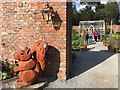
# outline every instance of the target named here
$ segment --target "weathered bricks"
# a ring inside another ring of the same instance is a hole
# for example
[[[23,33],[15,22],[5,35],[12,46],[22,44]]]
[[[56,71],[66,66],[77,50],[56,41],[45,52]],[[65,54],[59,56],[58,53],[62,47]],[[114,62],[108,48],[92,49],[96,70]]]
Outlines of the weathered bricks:
[[[66,63],[67,57],[66,52],[69,52],[66,47],[69,46],[67,42],[67,35],[66,37],[68,31],[67,24],[68,20],[67,19],[67,15],[71,15],[67,13],[67,3],[65,2],[49,2],[49,5],[53,7],[54,11],[57,11],[60,17],[63,22],[62,22],[60,30],[55,30],[53,26],[51,21],[47,23],[47,22],[43,20],[42,14],[41,11],[45,4],[45,2],[23,2],[25,3],[19,2],[3,2],[2,5],[3,12],[2,19],[2,34],[3,32],[2,39],[2,55],[1,53],[2,60],[8,58],[12,59],[13,57],[14,52],[19,48],[26,45],[30,48],[33,43],[38,41],[41,40],[42,40],[50,44],[51,47],[49,48],[46,56],[47,56],[46,68],[44,74],[50,76],[58,76],[58,78],[62,79],[66,79]]]

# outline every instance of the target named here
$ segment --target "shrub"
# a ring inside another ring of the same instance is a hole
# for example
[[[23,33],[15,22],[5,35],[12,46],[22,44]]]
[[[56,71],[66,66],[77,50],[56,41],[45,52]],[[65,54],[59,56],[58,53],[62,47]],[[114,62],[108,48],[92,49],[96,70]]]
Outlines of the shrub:
[[[104,40],[106,40],[110,39],[110,38],[109,34],[105,34],[104,36]]]
[[[105,34],[110,34],[111,29],[106,29]]]
[[[17,74],[13,72],[13,67],[14,65],[8,62],[7,58],[6,60],[2,61],[1,62],[2,67],[2,71],[0,71],[0,80],[8,79],[13,77],[17,75]]]
[[[113,34],[112,37],[114,39],[120,39],[120,34]]]
[[[72,50],[79,50],[80,38],[79,32],[76,30],[72,30]]]
[[[115,51],[116,53],[120,53],[120,49],[119,48],[115,48]]]
[[[114,46],[115,45],[115,41],[112,37],[110,38],[109,39],[108,41],[107,39],[108,46]]]
[[[80,37],[80,42],[79,46],[87,46],[87,43],[85,41],[85,37]]]
[[[77,40],[73,40],[72,43],[72,49],[74,50],[78,50],[79,49],[80,39],[79,37]]]
[[[76,30],[72,30],[72,40],[77,40],[79,37],[79,32]]]
[[[112,34],[112,36],[110,36],[110,38],[106,41],[108,42],[108,46],[110,46],[114,47],[114,51],[117,53],[120,53],[120,34],[118,33],[116,34]]]

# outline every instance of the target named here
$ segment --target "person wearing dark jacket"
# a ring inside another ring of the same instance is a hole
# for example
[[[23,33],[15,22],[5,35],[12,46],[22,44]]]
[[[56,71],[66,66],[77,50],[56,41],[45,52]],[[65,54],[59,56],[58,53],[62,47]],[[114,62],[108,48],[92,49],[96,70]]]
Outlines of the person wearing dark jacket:
[[[89,35],[88,30],[86,30],[85,37],[86,42],[88,45]]]

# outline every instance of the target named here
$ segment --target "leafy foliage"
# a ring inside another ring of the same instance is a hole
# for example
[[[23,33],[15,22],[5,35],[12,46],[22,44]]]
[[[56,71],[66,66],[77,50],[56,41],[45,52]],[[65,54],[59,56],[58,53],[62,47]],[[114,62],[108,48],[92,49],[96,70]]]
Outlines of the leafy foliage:
[[[114,46],[115,44],[115,40],[112,38],[111,37],[108,41],[108,46]]]
[[[118,21],[119,19],[118,20],[120,13],[119,15],[119,10],[117,2],[109,2],[106,4],[102,4],[99,2],[84,2],[84,1],[82,2],[81,0],[80,4],[82,5],[86,5],[86,6],[85,8],[80,10],[81,11],[77,11],[76,8],[75,4],[73,2],[73,8],[72,21],[73,19],[72,24],[75,25],[79,25],[79,21],[92,20],[104,20],[108,23],[106,24],[110,24],[110,21],[113,20],[113,24],[120,24]],[[94,6],[95,7],[95,11],[91,8]]]
[[[111,36],[106,34],[106,38],[108,39],[104,39],[104,42],[102,43],[108,44],[108,46],[114,47],[114,51],[117,53],[120,53],[120,34],[114,34]]]
[[[17,74],[13,72],[13,64],[9,63],[7,59],[3,61],[1,61],[2,69],[2,71],[0,71],[0,80],[8,79],[13,77],[17,75]]]
[[[76,30],[72,30],[72,49],[75,50],[79,50],[80,38],[79,32]]]
[[[112,38],[116,39],[120,39],[120,34],[114,34],[113,33]]]
[[[85,37],[80,37],[80,42],[79,46],[87,46],[86,42],[85,41]]]
[[[80,48],[80,46],[86,46],[87,44],[85,42],[85,37],[81,37],[81,32],[79,32],[76,30],[72,30],[72,50],[79,50]]]
[[[104,6],[104,7],[98,10],[98,14],[100,15],[100,19],[104,19],[107,23],[108,24],[110,25],[110,21],[113,20],[113,24],[119,24],[118,20],[119,16],[119,9],[117,3],[118,2],[109,2],[105,5]]]
[[[116,53],[120,53],[120,49],[118,48],[116,48],[115,51]]]
[[[74,25],[78,25],[80,20],[80,18],[79,14],[76,9],[75,3],[73,1],[73,5],[72,10],[73,11],[72,16],[72,24]]]

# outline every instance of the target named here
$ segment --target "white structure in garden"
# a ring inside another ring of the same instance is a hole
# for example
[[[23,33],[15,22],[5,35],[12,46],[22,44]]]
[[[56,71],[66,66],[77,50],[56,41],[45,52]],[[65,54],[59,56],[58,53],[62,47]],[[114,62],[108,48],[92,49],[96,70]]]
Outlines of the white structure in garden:
[[[103,36],[105,33],[105,21],[103,20],[97,20],[93,21],[80,21],[79,24],[79,30],[82,30],[80,31],[88,29],[89,32],[93,33],[95,29],[98,30],[100,30],[100,32]]]

